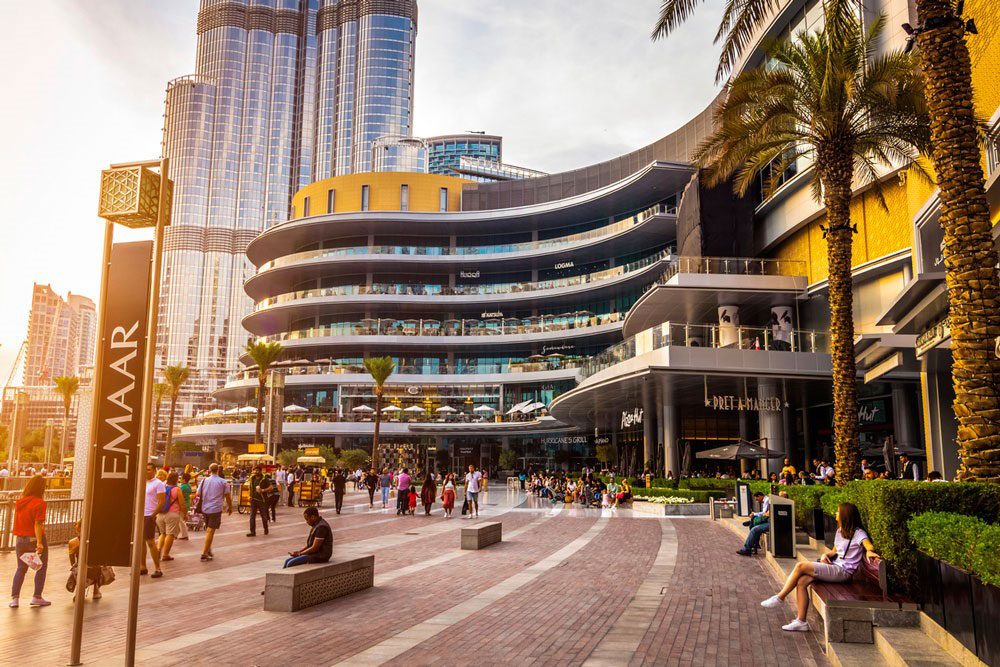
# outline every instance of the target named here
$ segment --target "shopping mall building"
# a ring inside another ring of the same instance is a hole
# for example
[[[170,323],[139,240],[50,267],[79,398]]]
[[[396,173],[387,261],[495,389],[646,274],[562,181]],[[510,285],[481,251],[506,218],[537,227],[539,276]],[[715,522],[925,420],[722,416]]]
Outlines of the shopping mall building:
[[[699,451],[741,439],[757,440],[795,460],[832,456],[832,414],[823,208],[811,197],[812,166],[804,159],[783,174],[780,190],[764,201],[758,190],[739,200],[727,187],[707,188],[689,157],[711,128],[713,104],[682,127],[640,150],[577,170],[521,180],[481,184],[439,174],[365,173],[320,180],[296,194],[293,218],[256,237],[247,252],[257,271],[244,286],[257,305],[242,323],[258,339],[281,342],[285,348],[282,447],[325,444],[338,448],[371,447],[375,398],[363,358],[389,355],[398,368],[387,384],[380,441],[438,465],[473,462],[495,466],[501,449],[513,449],[527,466],[592,462],[598,444],[613,444],[623,462],[652,461],[675,472]],[[858,186],[853,204],[856,343],[862,447],[880,461],[886,438],[951,478],[957,467],[951,399],[949,336],[936,189],[903,169],[885,168],[882,179],[885,208],[868,188]],[[248,367],[233,376],[216,398],[233,414],[202,417],[183,427],[177,438],[238,451],[253,439],[254,423],[234,411],[255,401],[256,369]],[[976,104],[994,126],[1000,116],[1000,41],[971,37]],[[819,0],[787,3],[759,37],[785,35],[823,20]],[[997,150],[984,155],[992,213],[1000,217]],[[1000,25],[1000,9],[983,0],[969,1],[965,10],[983,25]],[[889,15],[889,26],[912,21],[906,0],[866,2]],[[881,48],[900,47],[906,35],[891,28]],[[755,66],[763,57],[758,48],[738,66]]]

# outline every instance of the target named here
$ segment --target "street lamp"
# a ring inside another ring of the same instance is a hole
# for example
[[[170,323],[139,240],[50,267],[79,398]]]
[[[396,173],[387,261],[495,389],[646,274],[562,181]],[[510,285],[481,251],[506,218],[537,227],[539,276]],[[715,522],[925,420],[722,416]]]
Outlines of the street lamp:
[[[105,222],[104,245],[98,323],[99,327],[93,384],[94,402],[89,445],[92,452],[96,451],[100,412],[105,343],[110,332],[106,331],[105,320],[108,307],[108,292],[114,223],[133,229],[154,228],[154,235],[146,328],[144,367],[141,398],[141,411],[134,493],[130,590],[127,634],[126,665],[134,666],[140,565],[143,557],[143,522],[144,488],[141,477],[149,458],[149,443],[158,309],[164,230],[170,224],[173,184],[169,179],[169,157],[156,160],[116,164],[102,171],[98,214]],[[96,475],[96,456],[87,456],[86,484],[81,523],[77,592],[74,609],[70,665],[80,665],[86,578]]]

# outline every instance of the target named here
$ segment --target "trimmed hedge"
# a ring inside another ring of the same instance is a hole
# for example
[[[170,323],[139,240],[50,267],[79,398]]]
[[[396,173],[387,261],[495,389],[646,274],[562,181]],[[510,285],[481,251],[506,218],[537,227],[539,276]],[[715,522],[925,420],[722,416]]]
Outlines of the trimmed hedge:
[[[839,497],[840,501],[854,503],[858,508],[865,526],[874,543],[875,549],[887,561],[890,582],[895,589],[912,593],[917,590],[916,552],[908,528],[908,522],[912,517],[927,512],[947,512],[976,517],[990,524],[1000,523],[1000,485],[983,483],[940,483],[886,480],[852,481],[839,489],[838,493],[824,495],[821,500],[825,512],[829,511],[834,500],[831,495]]]
[[[1000,587],[1000,525],[987,523],[975,517],[946,512],[925,512],[911,519],[908,523],[909,534],[918,548],[933,557],[975,574],[986,584]]]
[[[707,503],[710,497],[718,499],[725,499],[725,491],[696,490],[653,488],[649,489],[643,488],[633,488],[633,494],[638,497],[640,496],[655,497],[680,497],[689,498],[696,503]]]

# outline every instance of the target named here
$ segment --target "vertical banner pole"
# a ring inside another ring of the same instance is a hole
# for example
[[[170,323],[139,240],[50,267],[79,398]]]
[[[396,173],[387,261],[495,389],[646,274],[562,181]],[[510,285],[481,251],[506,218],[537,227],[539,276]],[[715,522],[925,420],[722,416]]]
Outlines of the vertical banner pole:
[[[97,344],[95,355],[94,376],[92,381],[93,395],[92,415],[90,429],[89,454],[86,461],[86,479],[81,520],[81,531],[78,564],[77,593],[74,605],[70,665],[81,665],[81,651],[84,609],[84,593],[86,588],[89,545],[96,473],[96,461],[98,426],[101,400],[101,379],[104,360],[105,339],[109,335],[104,326],[107,308],[110,262],[113,239],[113,222],[105,220],[105,231],[99,309],[97,316],[98,327]],[[80,463],[74,460],[74,465]]]
[[[135,488],[134,515],[127,629],[126,666],[134,667],[135,659],[140,573],[144,550],[143,528],[145,493],[145,472],[149,460],[153,386],[155,382],[155,366],[161,268],[164,232],[168,213],[167,204],[169,157],[160,160],[160,178],[155,235],[153,248],[144,363],[145,367],[142,386],[140,431],[137,473]],[[168,454],[171,443],[166,444]]]

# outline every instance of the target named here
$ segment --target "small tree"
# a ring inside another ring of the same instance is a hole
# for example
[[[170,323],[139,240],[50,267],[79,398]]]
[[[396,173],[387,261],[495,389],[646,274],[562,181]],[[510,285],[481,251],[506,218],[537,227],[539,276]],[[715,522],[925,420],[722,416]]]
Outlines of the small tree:
[[[170,392],[170,387],[165,383],[155,383],[153,388],[154,416],[152,428],[151,450],[158,445],[159,422],[160,413],[160,409],[162,402]]]
[[[255,443],[261,443],[263,409],[263,401],[266,390],[267,375],[272,365],[276,363],[283,350],[282,344],[276,342],[252,341],[246,345],[245,350],[247,354],[258,367],[258,384],[256,405],[257,409],[255,429]]]
[[[59,376],[54,379],[56,392],[63,398],[64,411],[62,431],[60,441],[60,454],[58,463],[61,464],[66,455],[66,451],[69,427],[69,419],[73,396],[77,393],[79,386],[79,376]]]
[[[276,459],[279,464],[286,467],[293,467],[297,464],[297,459],[300,455],[300,451],[296,449],[294,450],[283,450],[278,452]]]
[[[505,449],[500,452],[499,457],[499,464],[501,469],[506,470],[516,470],[518,457],[515,451],[511,449]]]
[[[378,358],[364,358],[364,365],[374,381],[374,391],[376,399],[372,453],[371,457],[372,467],[377,469],[378,463],[378,451],[381,413],[385,382],[391,375],[395,369],[395,364],[390,356]]]
[[[319,456],[323,457],[326,461],[325,465],[328,467],[336,467],[340,462],[336,450],[329,446],[323,445],[318,446],[319,452]]]
[[[616,458],[616,448],[610,444],[604,444],[596,446],[596,457],[598,461],[605,465],[605,466]]]
[[[170,462],[170,452],[174,451],[173,442],[173,433],[176,410],[176,406],[181,389],[190,377],[191,372],[191,368],[178,365],[173,365],[165,367],[164,374],[165,383],[169,386],[170,404],[170,409],[168,427],[168,435],[165,450],[165,463],[169,468]]]
[[[341,452],[340,460],[343,466],[349,470],[356,470],[360,468],[364,468],[368,462],[369,456],[365,450],[361,449],[349,449]]]

